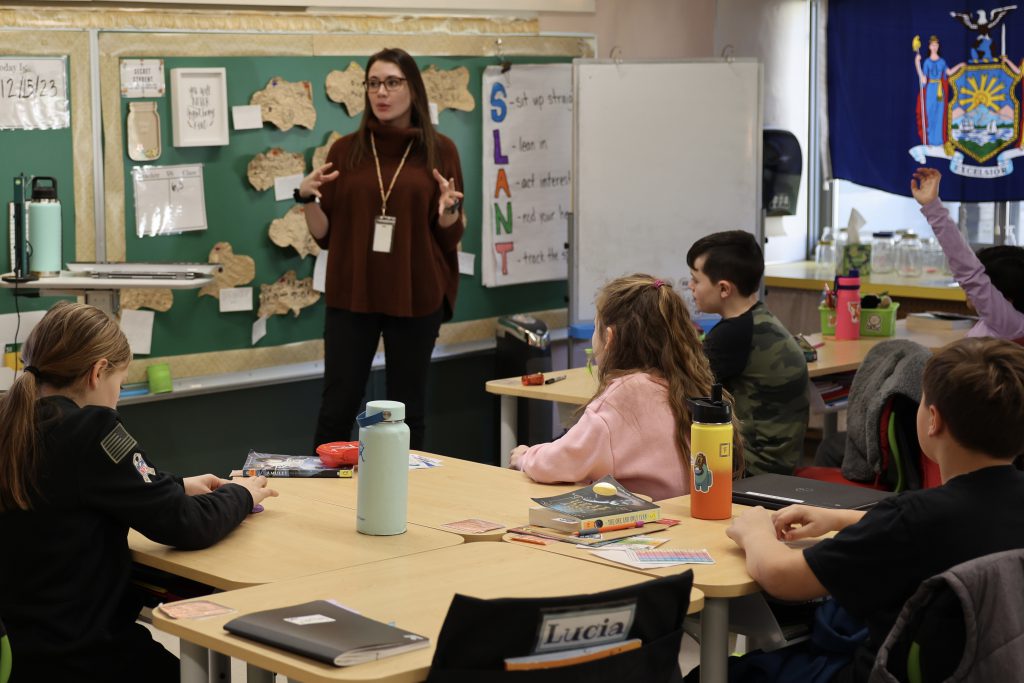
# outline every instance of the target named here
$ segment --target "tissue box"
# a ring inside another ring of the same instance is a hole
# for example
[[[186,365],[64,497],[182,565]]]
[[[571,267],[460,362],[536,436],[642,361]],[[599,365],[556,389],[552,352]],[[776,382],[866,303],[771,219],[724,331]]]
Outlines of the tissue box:
[[[894,336],[899,302],[895,302],[887,308],[861,309],[859,325],[861,337],[889,337]],[[819,312],[821,324],[821,334],[828,336],[835,335],[836,309],[819,306]]]
[[[843,252],[838,273],[843,274],[847,274],[854,269],[858,270],[860,276],[865,276],[870,275],[871,267],[871,243],[859,243],[857,244],[848,244],[844,246]]]

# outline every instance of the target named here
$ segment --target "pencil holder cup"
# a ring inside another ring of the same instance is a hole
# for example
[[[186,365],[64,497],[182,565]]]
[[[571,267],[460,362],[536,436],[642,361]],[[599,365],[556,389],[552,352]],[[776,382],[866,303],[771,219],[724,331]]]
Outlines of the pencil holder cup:
[[[168,364],[164,363],[149,365],[146,370],[150,393],[154,394],[171,392],[173,388],[172,380]]]

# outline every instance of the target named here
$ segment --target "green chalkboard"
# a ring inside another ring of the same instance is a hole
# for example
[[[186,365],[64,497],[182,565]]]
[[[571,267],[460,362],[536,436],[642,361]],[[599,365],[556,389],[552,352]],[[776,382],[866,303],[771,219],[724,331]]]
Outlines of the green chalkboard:
[[[12,270],[9,236],[8,205],[13,201],[13,178],[19,174],[30,176],[48,176],[57,179],[58,195],[62,205],[62,250],[65,261],[73,260],[75,252],[75,213],[74,200],[72,127],[63,129],[45,130],[0,130],[0,204],[3,208],[1,224],[4,247],[0,256],[0,272],[6,273]],[[16,303],[11,290],[1,290],[0,295],[0,313],[14,313],[16,306],[22,310],[40,310],[49,308],[57,299],[52,297],[34,298],[20,297]]]
[[[357,129],[358,118],[349,117],[344,107],[327,99],[324,88],[325,76],[334,69],[344,70],[352,60],[365,65],[365,57],[205,57],[201,58],[165,58],[165,68],[169,83],[171,69],[181,67],[221,67],[226,68],[229,106],[248,103],[253,92],[264,88],[271,77],[279,76],[289,81],[311,80],[317,117],[315,130],[296,127],[282,132],[270,123],[257,130],[230,131],[230,146],[173,148],[170,91],[157,100],[164,151],[154,165],[203,164],[208,231],[142,238],[136,236],[131,169],[138,164],[124,156],[125,180],[126,251],[128,261],[205,261],[215,242],[230,241],[235,252],[255,258],[257,278],[251,283],[258,295],[259,283],[270,283],[290,269],[300,278],[312,275],[314,257],[300,258],[292,248],[279,248],[268,239],[269,222],[286,214],[292,202],[275,202],[273,188],[260,193],[251,187],[245,173],[251,157],[274,147],[306,154],[307,170],[315,148],[323,144],[332,130],[345,135]],[[475,276],[462,276],[454,321],[469,320],[517,312],[562,308],[566,306],[567,283],[563,281],[485,289],[481,284],[479,257],[480,247],[482,123],[480,83],[484,67],[495,64],[492,57],[434,57],[417,60],[423,69],[432,64],[443,70],[465,65],[470,71],[469,88],[478,106],[473,112],[442,111],[438,130],[453,139],[459,149],[465,181],[465,206],[469,220],[462,249],[478,255]],[[151,354],[161,356],[249,348],[255,312],[219,313],[217,300],[193,291],[175,291],[173,309],[155,316]],[[268,323],[268,334],[258,345],[278,345],[322,337],[324,301],[304,310],[299,317],[275,316]],[[569,61],[572,57],[554,58],[522,58],[520,62],[541,63]],[[122,99],[122,137],[130,100]]]

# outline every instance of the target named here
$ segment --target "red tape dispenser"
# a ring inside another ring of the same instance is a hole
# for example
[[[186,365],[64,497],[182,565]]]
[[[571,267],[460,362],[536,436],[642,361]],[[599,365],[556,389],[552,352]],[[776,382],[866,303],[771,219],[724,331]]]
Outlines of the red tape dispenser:
[[[533,373],[535,374],[522,375],[521,380],[522,384],[526,386],[540,385],[544,385],[544,377],[543,373]]]

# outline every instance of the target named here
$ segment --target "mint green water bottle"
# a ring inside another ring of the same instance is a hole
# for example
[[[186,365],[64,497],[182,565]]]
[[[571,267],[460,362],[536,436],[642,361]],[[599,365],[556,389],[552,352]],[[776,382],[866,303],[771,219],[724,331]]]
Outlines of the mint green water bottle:
[[[370,535],[396,535],[406,532],[407,523],[408,483],[410,432],[404,421],[406,407],[400,402],[382,400],[367,402],[365,412],[356,417],[359,425],[359,441],[357,515],[357,532]]]
[[[31,186],[31,200],[27,203],[28,211],[28,241],[31,246],[29,260],[31,273],[38,277],[55,277],[59,275],[62,267],[62,232],[61,205],[57,196],[57,182],[54,177],[32,177]],[[41,181],[48,181],[49,185],[42,184]]]

